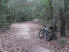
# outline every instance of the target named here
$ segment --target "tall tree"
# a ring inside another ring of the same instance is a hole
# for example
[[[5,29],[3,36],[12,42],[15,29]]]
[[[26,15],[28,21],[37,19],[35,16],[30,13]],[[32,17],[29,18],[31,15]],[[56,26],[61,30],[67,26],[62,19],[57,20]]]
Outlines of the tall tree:
[[[55,22],[56,18],[54,16],[54,10],[53,3],[54,5],[54,0],[49,0],[50,10],[50,15],[51,19],[50,17],[51,21],[51,26],[52,24],[54,34],[56,35],[56,20]]]
[[[64,11],[63,13],[64,9],[63,11],[64,5],[64,0],[59,1],[61,0],[58,1],[60,2],[59,5],[60,3],[59,12],[60,24],[61,36],[63,36],[64,38],[65,34],[65,22]],[[63,6],[63,7],[62,8],[62,6]]]

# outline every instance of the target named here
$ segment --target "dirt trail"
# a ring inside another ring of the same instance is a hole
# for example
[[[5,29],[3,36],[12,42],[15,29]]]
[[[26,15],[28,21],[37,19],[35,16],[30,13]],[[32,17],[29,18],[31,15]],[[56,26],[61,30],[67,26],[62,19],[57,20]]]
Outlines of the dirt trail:
[[[39,25],[36,23],[15,23],[17,24],[12,24],[11,26],[11,30],[8,32],[4,34],[8,34],[5,36],[8,36],[7,39],[2,39],[5,41],[1,42],[5,45],[3,49],[1,50],[4,52],[4,51],[7,52],[54,52],[52,51],[51,50],[44,47],[46,45],[42,45],[38,38],[36,38],[36,37],[38,33]],[[3,45],[2,46],[3,48]],[[0,45],[0,47],[1,47],[1,46]]]

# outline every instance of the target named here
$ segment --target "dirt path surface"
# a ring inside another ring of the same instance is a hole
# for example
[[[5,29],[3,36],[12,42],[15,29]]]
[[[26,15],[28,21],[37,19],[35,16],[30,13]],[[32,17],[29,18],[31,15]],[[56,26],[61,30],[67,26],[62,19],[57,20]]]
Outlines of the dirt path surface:
[[[39,38],[37,38],[39,27],[40,29],[39,24],[35,23],[30,23],[26,22],[28,23],[16,23],[11,25],[11,29],[10,30],[3,33],[1,33],[0,38],[0,51],[5,52],[54,52],[52,51],[48,48],[45,46],[48,44],[44,44],[46,43],[42,40],[39,40]]]

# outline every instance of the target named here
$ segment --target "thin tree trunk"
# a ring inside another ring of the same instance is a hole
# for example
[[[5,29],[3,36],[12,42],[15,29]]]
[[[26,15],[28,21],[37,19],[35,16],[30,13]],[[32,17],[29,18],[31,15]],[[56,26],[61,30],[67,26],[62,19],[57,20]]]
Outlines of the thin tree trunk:
[[[61,19],[61,36],[63,36],[64,38],[65,34],[65,21],[63,17]]]
[[[54,12],[53,9],[54,11],[53,7],[54,8],[53,6],[54,0],[49,0],[50,10],[51,12],[50,13],[51,17],[50,15],[51,19],[50,17],[51,22],[50,20],[51,24],[51,25],[53,29],[52,28],[53,35],[53,39],[57,39],[56,34],[56,26],[55,17],[53,16]]]
[[[61,7],[59,13],[60,11],[60,19],[61,23],[60,24],[60,28],[61,36],[63,36],[64,38],[65,34],[65,21],[62,11]]]
[[[58,0],[59,2],[58,1],[59,9],[59,14],[60,26],[60,30],[61,36],[63,36],[64,38],[65,34],[65,18],[63,10],[62,12],[63,8],[62,10],[63,6],[62,8],[63,4],[62,2],[65,0]]]
[[[50,15],[51,22],[50,20],[52,27],[53,25],[53,9],[52,2],[54,1],[50,0],[49,0],[50,10],[51,11],[50,13],[51,17]]]
[[[55,31],[56,33],[56,24],[55,17],[53,15],[54,11],[53,13],[53,6],[54,0],[49,0],[49,2],[51,13],[50,12],[51,16],[51,19],[50,17],[51,21],[51,26],[53,27],[53,31],[56,35]]]

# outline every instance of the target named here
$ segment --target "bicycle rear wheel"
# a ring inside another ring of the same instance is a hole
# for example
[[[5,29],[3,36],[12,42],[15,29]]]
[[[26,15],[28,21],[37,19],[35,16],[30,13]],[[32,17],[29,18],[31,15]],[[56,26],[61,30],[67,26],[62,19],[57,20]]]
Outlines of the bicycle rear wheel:
[[[39,38],[43,38],[44,36],[44,29],[41,29],[38,36]]]

